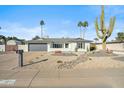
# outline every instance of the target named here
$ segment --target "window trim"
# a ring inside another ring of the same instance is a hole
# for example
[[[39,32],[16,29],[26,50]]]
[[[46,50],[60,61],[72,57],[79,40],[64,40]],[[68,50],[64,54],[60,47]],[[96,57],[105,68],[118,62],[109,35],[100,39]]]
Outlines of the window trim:
[[[85,42],[77,42],[77,48],[81,49],[85,49]]]
[[[63,44],[53,43],[51,44],[51,48],[63,48]]]

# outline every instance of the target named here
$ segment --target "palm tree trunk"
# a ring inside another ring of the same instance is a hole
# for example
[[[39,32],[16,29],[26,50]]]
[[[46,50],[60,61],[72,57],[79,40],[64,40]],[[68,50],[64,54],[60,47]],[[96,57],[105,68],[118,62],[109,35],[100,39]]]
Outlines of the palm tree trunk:
[[[82,38],[82,31],[80,27],[80,38]]]
[[[41,25],[41,38],[43,38],[43,27]]]
[[[83,34],[83,39],[85,39],[85,35],[86,29],[84,29]]]
[[[5,52],[7,52],[7,40],[4,38],[3,37],[5,48]]]

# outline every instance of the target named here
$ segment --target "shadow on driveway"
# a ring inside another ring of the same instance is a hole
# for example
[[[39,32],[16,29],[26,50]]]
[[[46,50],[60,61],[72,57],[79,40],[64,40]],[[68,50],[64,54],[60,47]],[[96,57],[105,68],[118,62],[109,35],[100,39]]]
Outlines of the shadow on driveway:
[[[31,64],[26,64],[22,66],[27,66],[35,64],[46,61],[49,59],[44,59],[39,61],[38,61],[30,63]]]

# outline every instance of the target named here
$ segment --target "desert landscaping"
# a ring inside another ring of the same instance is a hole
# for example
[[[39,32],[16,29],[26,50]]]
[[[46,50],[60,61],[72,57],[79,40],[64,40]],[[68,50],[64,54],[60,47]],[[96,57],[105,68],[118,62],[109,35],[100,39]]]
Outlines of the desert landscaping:
[[[124,55],[111,54],[101,51],[97,52],[84,54],[80,53],[59,53],[49,52],[51,53],[43,52],[30,52],[24,53],[24,66],[19,68],[18,63],[18,54],[14,53],[1,54],[0,57],[0,87],[124,87],[124,72],[123,74],[124,68],[124,59],[123,59]],[[121,58],[122,60],[118,60],[119,57],[119,59]]]
[[[116,15],[117,7],[121,7],[119,9],[123,10],[124,6],[111,6],[106,6],[102,5],[101,10],[96,8],[96,6],[63,6],[31,6],[19,6],[0,6],[3,11],[1,16],[2,20],[0,26],[0,84],[0,88],[123,88],[124,86],[124,32],[122,24],[122,17]],[[104,10],[107,11],[109,10],[111,12],[104,12]],[[122,13],[118,15],[123,15]],[[101,7],[97,6],[99,8]]]

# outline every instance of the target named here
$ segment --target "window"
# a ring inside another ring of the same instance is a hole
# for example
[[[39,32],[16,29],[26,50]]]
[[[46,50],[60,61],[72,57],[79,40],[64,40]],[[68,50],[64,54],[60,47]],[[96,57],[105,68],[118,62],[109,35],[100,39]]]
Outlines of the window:
[[[51,48],[62,48],[63,45],[61,44],[52,44]]]
[[[85,49],[85,43],[81,42],[78,42],[77,44],[77,48],[81,48]]]
[[[67,42],[65,45],[65,48],[68,48],[69,46],[69,44]]]
[[[77,45],[78,48],[82,48],[82,43],[80,42],[78,42]]]

